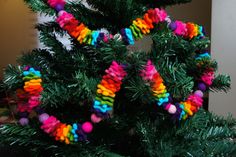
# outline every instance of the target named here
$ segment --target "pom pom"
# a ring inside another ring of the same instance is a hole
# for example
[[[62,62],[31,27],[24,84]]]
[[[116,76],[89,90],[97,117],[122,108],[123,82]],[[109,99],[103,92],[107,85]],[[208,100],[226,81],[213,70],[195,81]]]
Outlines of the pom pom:
[[[203,93],[201,90],[198,90],[194,92],[194,96],[195,95],[202,98],[204,94]]]
[[[89,122],[86,122],[82,124],[82,130],[86,133],[91,133],[93,129],[93,125]]]
[[[44,114],[39,115],[39,121],[42,123],[49,118],[49,115],[46,113],[42,113]]]
[[[175,31],[177,27],[176,23],[175,22],[171,22],[169,26],[169,28],[173,31]]]
[[[24,126],[28,125],[29,121],[28,118],[21,118],[19,121],[20,125]]]
[[[58,11],[58,16],[62,16],[64,13],[68,13],[66,11],[62,10],[59,12]]]
[[[64,10],[64,5],[62,4],[57,4],[55,7],[56,11],[59,12],[63,10]]]
[[[175,114],[177,110],[176,106],[172,104],[169,106],[168,112],[171,114]]]
[[[198,85],[198,89],[204,92],[204,90],[205,92],[207,88],[205,84],[203,83],[199,83]]]
[[[102,118],[97,116],[96,114],[92,114],[91,117],[91,121],[94,123],[99,123],[102,119]]]

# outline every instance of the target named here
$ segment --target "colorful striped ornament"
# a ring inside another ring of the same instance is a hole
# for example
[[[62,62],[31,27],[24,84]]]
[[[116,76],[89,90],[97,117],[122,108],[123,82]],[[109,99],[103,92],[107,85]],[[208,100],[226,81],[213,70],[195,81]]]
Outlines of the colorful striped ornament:
[[[104,75],[102,81],[97,86],[97,92],[96,97],[94,102],[94,106],[93,106],[96,111],[103,114],[107,113],[112,110],[114,103],[114,99],[116,95],[116,91],[117,93],[119,91],[121,87],[122,81],[127,74],[125,71],[123,66],[118,64],[117,62],[113,61],[112,64],[109,69],[106,70],[106,75]]]
[[[43,88],[41,84],[42,82],[41,75],[40,71],[38,71],[33,68],[26,66],[22,75],[23,75],[24,85],[23,89],[19,89],[16,91],[18,100],[17,101],[17,109],[19,113],[20,118],[19,122],[23,125],[27,125],[28,123],[28,116],[30,112],[41,104],[40,99],[41,95],[40,95],[43,90]]]
[[[174,119],[183,120],[187,119],[189,117],[194,115],[199,109],[203,104],[203,98],[205,89],[202,89],[201,87],[188,97],[185,101],[178,103],[173,104],[172,99],[167,91],[166,87],[162,78],[156,69],[153,63],[152,63],[149,59],[147,63],[144,67],[144,71],[143,69],[140,74],[143,79],[143,80],[147,82],[151,88],[154,97],[155,97],[158,106],[161,106],[171,114],[172,114]],[[209,86],[211,85],[214,78],[214,73],[212,70],[210,76],[205,76],[205,72],[201,78],[203,83],[201,83],[201,84]],[[199,57],[206,56],[209,60],[209,54],[204,53],[199,55],[195,58],[199,61]],[[207,77],[205,81],[203,77]]]
[[[75,143],[79,141],[87,141],[87,134],[91,133],[93,129],[93,123],[98,123],[104,119],[108,118],[113,109],[114,101],[116,94],[120,89],[122,84],[122,80],[124,79],[127,74],[124,69],[125,67],[121,65],[114,61],[113,61],[111,65],[105,72],[106,73],[103,77],[102,81],[97,85],[97,93],[93,105],[93,109],[94,113],[92,113],[91,118],[91,122],[87,121],[82,124],[78,123],[71,124],[73,125],[63,123],[55,117],[51,116],[44,112],[40,109],[35,109],[39,116],[39,121],[42,123],[41,128],[43,131],[51,136],[57,141],[63,142],[67,144],[71,144]],[[26,75],[27,77],[30,75]]]
[[[138,18],[132,21],[132,23],[129,27],[121,29],[120,33],[124,42],[129,45],[132,45],[136,42],[134,41],[141,38],[145,35],[149,34],[156,25],[160,23],[167,23],[169,28],[172,30],[175,35],[183,37],[190,40],[196,37],[199,38],[204,38],[204,32],[203,27],[193,23],[189,22],[185,23],[181,21],[171,21],[171,20],[164,9],[154,8],[156,9],[150,9],[146,12],[142,18]],[[107,42],[111,39],[114,39],[114,35],[108,32],[104,33],[103,31],[97,30],[92,30],[87,27],[84,23],[76,19],[73,15],[69,13],[64,10],[64,5],[67,3],[63,0],[48,0],[49,6],[55,9],[58,13],[57,21],[61,28],[67,31],[70,36],[77,40],[80,44],[97,45],[101,41]]]

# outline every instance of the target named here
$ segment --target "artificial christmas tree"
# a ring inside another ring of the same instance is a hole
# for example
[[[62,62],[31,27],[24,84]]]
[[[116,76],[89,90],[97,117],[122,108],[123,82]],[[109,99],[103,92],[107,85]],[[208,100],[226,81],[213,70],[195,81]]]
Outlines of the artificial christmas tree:
[[[89,8],[80,2],[69,2],[62,0],[25,0],[34,11],[55,16],[55,21],[37,25],[37,28],[40,32],[40,40],[45,45],[45,49],[36,49],[18,59],[19,67],[8,66],[5,72],[4,88],[16,96],[19,124],[1,125],[1,144],[14,145],[29,149],[32,156],[148,156],[152,157],[163,156],[231,156],[236,155],[235,130],[236,121],[232,118],[225,119],[214,115],[200,108],[205,103],[203,94],[210,90],[215,91],[227,91],[230,87],[230,78],[225,75],[216,75],[217,65],[216,61],[212,60],[208,50],[209,40],[205,36],[203,27],[191,22],[185,23],[181,21],[171,19],[163,8],[169,5],[188,2],[190,0],[161,0],[157,1],[127,0],[95,0],[86,0]],[[152,39],[152,47],[150,51],[144,53],[142,50],[134,51],[128,47],[149,34]],[[70,48],[66,48],[58,39],[58,35],[62,36],[69,33],[71,42]]]

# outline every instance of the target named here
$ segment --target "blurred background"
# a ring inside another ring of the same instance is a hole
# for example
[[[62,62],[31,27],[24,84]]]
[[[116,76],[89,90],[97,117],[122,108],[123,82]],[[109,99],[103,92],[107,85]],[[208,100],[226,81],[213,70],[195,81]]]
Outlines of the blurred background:
[[[224,1],[220,0],[193,0],[192,3],[166,8],[171,18],[187,21],[192,21],[205,27],[208,36],[210,36],[212,42],[211,47],[211,51],[213,58],[217,60],[219,64],[219,72],[231,75],[232,83],[232,89],[228,94],[220,93],[211,93],[209,99],[209,110],[224,116],[231,112],[234,117],[236,117],[236,73],[234,60],[236,56],[234,52],[236,49],[236,45],[234,37],[236,36],[236,16],[235,18],[236,10],[236,0],[230,0]],[[40,46],[38,39],[37,33],[34,29],[34,25],[39,21],[47,20],[47,18],[38,16],[38,15],[31,12],[29,8],[24,4],[23,0],[0,0],[0,22],[1,20],[0,29],[0,80],[1,80],[4,68],[9,64],[15,64],[17,56],[23,53],[29,52],[32,49]]]

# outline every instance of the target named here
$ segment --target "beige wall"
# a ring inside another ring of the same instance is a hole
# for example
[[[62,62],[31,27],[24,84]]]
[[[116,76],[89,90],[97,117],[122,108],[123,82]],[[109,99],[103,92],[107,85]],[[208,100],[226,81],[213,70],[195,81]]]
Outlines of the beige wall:
[[[212,56],[218,60],[219,66],[219,72],[229,74],[232,80],[232,88],[230,92],[226,94],[222,93],[212,93],[210,96],[210,110],[222,115],[227,115],[230,111],[236,118],[236,69],[235,71],[236,65],[235,61],[236,57],[236,39],[235,41],[236,35],[236,0],[213,0],[212,11]]]
[[[0,0],[0,8],[1,6],[0,13],[0,79],[2,75],[2,69],[8,64],[14,64],[17,56],[24,52],[37,46],[36,32],[33,30],[34,24],[36,21],[36,16],[33,15],[24,3],[23,0]]]

